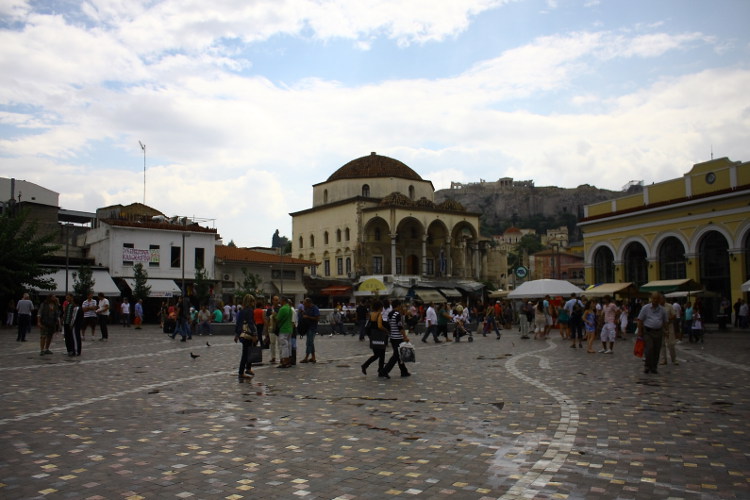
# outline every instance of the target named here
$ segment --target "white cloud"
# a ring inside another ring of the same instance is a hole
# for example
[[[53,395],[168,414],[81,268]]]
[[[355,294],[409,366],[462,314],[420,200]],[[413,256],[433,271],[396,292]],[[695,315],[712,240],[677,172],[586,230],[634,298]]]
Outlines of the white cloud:
[[[82,7],[91,25],[67,22],[61,16],[28,15],[24,29],[0,31],[0,103],[0,125],[16,130],[0,139],[0,165],[4,174],[22,177],[60,192],[63,207],[86,210],[113,203],[141,202],[143,185],[138,139],[148,146],[147,202],[165,213],[216,219],[220,234],[241,244],[267,244],[276,227],[288,236],[291,225],[286,213],[310,207],[310,185],[322,181],[343,163],[373,151],[403,160],[440,189],[455,181],[493,180],[505,176],[535,180],[537,185],[573,186],[586,183],[617,189],[631,179],[661,180],[683,174],[691,164],[704,159],[711,143],[718,155],[750,159],[745,133],[750,123],[745,89],[750,87],[750,71],[742,67],[717,69],[667,78],[613,97],[585,84],[604,61],[652,58],[717,42],[699,32],[671,34],[617,31],[578,32],[539,37],[474,65],[454,77],[398,79],[358,86],[311,78],[279,85],[262,76],[244,76],[234,72],[248,64],[222,45],[222,39],[263,40],[283,33],[320,39],[345,38],[367,51],[375,39],[386,37],[405,45],[449,38],[465,30],[473,15],[504,2],[391,2],[359,1],[235,1],[140,4],[116,0],[91,0]],[[525,100],[558,97],[576,106],[576,112],[544,114],[525,109]],[[103,142],[119,149],[119,166],[77,163]]]

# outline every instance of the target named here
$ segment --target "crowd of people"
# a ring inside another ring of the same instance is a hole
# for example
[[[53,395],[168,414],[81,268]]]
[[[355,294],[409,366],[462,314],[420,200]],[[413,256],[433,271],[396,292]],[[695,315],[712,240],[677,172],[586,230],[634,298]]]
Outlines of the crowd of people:
[[[586,348],[588,353],[613,354],[616,340],[633,333],[644,340],[646,373],[657,373],[656,363],[678,363],[675,346],[686,338],[689,343],[703,343],[705,339],[701,301],[668,299],[656,292],[646,303],[638,299],[613,300],[610,296],[588,298],[574,294],[563,300],[548,296],[534,300],[515,302],[507,300],[473,304],[438,302],[422,304],[386,299],[363,300],[356,304],[337,304],[328,317],[332,334],[347,334],[346,323],[353,325],[347,332],[359,336],[360,341],[368,340],[373,353],[360,367],[365,375],[371,363],[378,362],[378,377],[389,378],[391,371],[397,364],[403,378],[411,375],[401,357],[399,348],[422,324],[421,342],[460,342],[464,336],[473,341],[473,333],[501,338],[503,330],[518,328],[521,339],[549,340],[553,326],[557,326],[561,340],[570,342],[570,348]],[[246,295],[239,304],[219,304],[210,311],[205,304],[195,308],[188,297],[162,303],[160,314],[161,327],[173,340],[179,334],[182,342],[191,339],[193,335],[212,335],[212,324],[229,323],[234,325],[235,341],[243,346],[238,374],[241,379],[253,376],[252,364],[257,361],[256,349],[269,349],[270,363],[287,369],[296,364],[297,337],[305,340],[305,354],[300,363],[316,363],[315,342],[321,317],[321,310],[308,298],[295,306],[291,298],[274,296],[269,299]],[[89,293],[85,300],[78,300],[71,294],[66,295],[63,302],[50,293],[38,308],[25,293],[17,303],[9,302],[7,326],[13,326],[14,316],[18,327],[17,341],[25,342],[35,318],[40,331],[40,355],[51,355],[50,344],[55,333],[62,330],[68,356],[80,356],[87,330],[94,341],[99,328],[100,341],[107,341],[112,309],[109,300],[102,294]],[[125,298],[116,305],[122,326],[140,328],[143,322],[143,300],[136,300],[134,306]],[[748,328],[749,305],[739,298],[733,307],[735,327]],[[386,363],[386,352],[390,344],[393,353]],[[729,306],[722,301],[722,310],[729,310]]]

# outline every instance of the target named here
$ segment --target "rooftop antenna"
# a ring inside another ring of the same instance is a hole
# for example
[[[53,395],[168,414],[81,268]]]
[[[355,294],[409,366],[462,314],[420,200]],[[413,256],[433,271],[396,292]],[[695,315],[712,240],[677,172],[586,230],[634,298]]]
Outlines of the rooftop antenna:
[[[145,206],[146,202],[146,145],[144,144],[139,140],[139,144],[143,152],[143,203]]]

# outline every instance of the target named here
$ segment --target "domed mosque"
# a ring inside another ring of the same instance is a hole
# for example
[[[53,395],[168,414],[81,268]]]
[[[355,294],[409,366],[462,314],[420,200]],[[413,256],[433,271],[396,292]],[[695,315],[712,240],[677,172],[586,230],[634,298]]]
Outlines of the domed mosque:
[[[450,201],[434,204],[434,185],[401,161],[373,153],[350,161],[331,174],[326,181],[313,185],[312,208],[290,214],[293,219],[292,255],[318,263],[309,270],[313,277],[328,278],[355,286],[374,277],[383,283],[384,290],[376,291],[381,295],[389,294],[397,296],[410,289],[426,301],[456,300],[462,293],[481,291],[481,282],[488,279],[487,262],[490,244],[479,236],[479,213],[467,212],[459,202]],[[373,290],[357,290],[353,295],[369,295]],[[343,286],[336,287],[343,297]]]

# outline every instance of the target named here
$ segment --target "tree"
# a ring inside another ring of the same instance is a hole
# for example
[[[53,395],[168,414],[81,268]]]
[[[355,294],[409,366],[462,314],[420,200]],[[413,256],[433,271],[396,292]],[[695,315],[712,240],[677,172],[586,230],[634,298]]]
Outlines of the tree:
[[[56,287],[52,278],[43,278],[51,271],[40,264],[61,246],[52,243],[55,238],[54,234],[39,235],[36,221],[27,221],[27,215],[23,211],[16,214],[6,212],[0,215],[0,296],[18,297],[25,289],[32,288],[44,290],[52,290]]]
[[[134,303],[141,299],[145,300],[150,295],[151,287],[146,285],[148,278],[148,274],[141,262],[137,262],[133,267],[134,279],[134,287],[133,291]]]
[[[78,272],[73,272],[73,277],[74,281],[73,286],[73,290],[76,296],[81,297],[87,297],[90,292],[93,292],[95,282],[91,268],[88,266],[84,265],[79,268]]]
[[[258,274],[251,274],[244,266],[241,270],[243,274],[243,280],[235,293],[236,298],[240,300],[245,294],[261,295],[259,288],[262,283],[262,280]]]
[[[207,304],[210,293],[210,282],[208,278],[208,274],[206,270],[201,268],[195,270],[194,293],[198,300],[199,305]]]
[[[227,245],[229,247],[236,248],[236,245],[234,241],[232,240],[231,239]]]
[[[514,250],[508,254],[508,268],[511,269],[523,264],[523,256],[533,254],[544,249],[539,236],[535,234],[527,234],[522,236]]]

